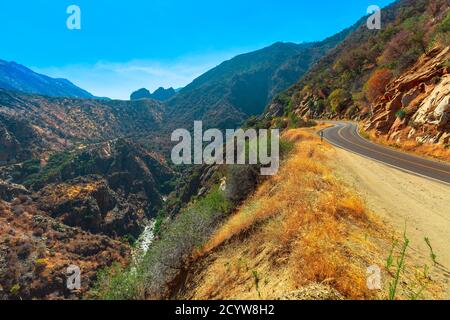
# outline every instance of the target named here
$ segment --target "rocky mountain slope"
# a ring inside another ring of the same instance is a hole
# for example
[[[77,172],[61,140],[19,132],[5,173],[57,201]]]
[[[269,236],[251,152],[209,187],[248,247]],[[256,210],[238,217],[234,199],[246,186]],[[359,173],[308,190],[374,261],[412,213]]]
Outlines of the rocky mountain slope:
[[[0,88],[3,89],[23,92],[48,96],[57,97],[88,98],[95,98],[92,94],[76,86],[66,79],[56,79],[37,73],[22,65],[12,62],[0,60]]]
[[[217,66],[196,79],[167,102],[167,123],[170,128],[192,126],[194,120],[203,120],[206,127],[231,128],[239,126],[251,115],[259,115],[270,100],[278,93],[294,83],[319,59],[329,50],[341,42],[351,30],[349,29],[321,42],[301,44],[285,43],[277,43],[264,49],[238,56]]]
[[[11,202],[0,201],[0,299],[72,299],[80,298],[93,283],[96,278],[97,271],[114,263],[124,264],[128,259],[131,250],[128,245],[112,239],[103,235],[96,235],[82,231],[78,228],[71,228],[38,209],[34,201],[28,196],[24,194],[16,198]],[[81,273],[81,290],[75,291],[68,290],[66,283],[67,276],[71,274],[67,269],[71,265],[79,266]]]
[[[377,99],[373,105],[373,116],[368,119],[366,127],[367,130],[375,129],[377,134],[387,135],[388,139],[400,142],[409,139],[414,139],[421,143],[437,143],[448,146],[450,137],[450,67],[447,63],[450,59],[450,46],[443,49],[436,48],[420,58],[418,62],[410,69],[387,85],[385,94]]]
[[[130,140],[119,139],[80,149],[55,153],[45,160],[41,159],[34,159],[18,164],[3,168],[1,175],[4,180],[24,186],[29,190],[38,192],[40,207],[57,215],[64,214],[64,210],[73,210],[75,206],[90,208],[82,202],[78,203],[80,199],[84,201],[88,197],[93,196],[96,202],[88,214],[93,220],[97,214],[103,217],[110,211],[118,208],[124,211],[139,212],[141,217],[136,222],[142,222],[143,218],[155,216],[162,204],[162,195],[167,194],[171,191],[170,181],[174,177],[174,173],[165,163],[161,156]],[[139,234],[135,232],[129,232],[135,236]]]
[[[448,120],[449,115],[448,102],[448,47],[450,43],[450,6],[448,1],[400,0],[382,10],[383,25],[381,30],[369,30],[365,25],[365,18],[359,25],[343,42],[324,57],[296,84],[272,100],[265,112],[265,121],[279,117],[316,118],[347,118],[367,121],[367,128],[376,130],[376,135],[387,135],[396,141],[401,137],[411,139],[419,143],[427,142],[448,144]]]
[[[164,107],[159,103],[153,100],[125,101],[104,101],[88,99],[88,100],[65,98],[52,98],[0,90],[0,165],[23,161],[50,151],[61,151],[85,143],[96,143],[121,137],[140,135],[154,131],[158,129],[163,118]]]
[[[125,264],[130,261],[130,243],[135,241],[147,225],[149,220],[156,217],[164,204],[164,196],[172,191],[172,183],[176,175],[166,164],[162,156],[136,142],[140,136],[146,136],[158,129],[162,120],[163,106],[154,100],[124,101],[103,101],[90,99],[52,98],[9,91],[0,90],[0,299],[29,299],[34,298],[49,299],[80,298],[93,286],[98,271],[115,263]],[[66,288],[67,268],[70,264],[78,266],[82,273],[82,288],[76,292]]]
[[[34,159],[18,164],[2,168],[0,182],[0,299],[26,299],[35,298],[50,299],[81,298],[93,285],[98,271],[115,263],[124,265],[130,262],[130,246],[142,233],[151,218],[155,218],[164,205],[164,196],[173,190],[171,183],[176,175],[164,162],[160,156],[129,140],[118,139],[79,149],[56,153],[46,160]],[[67,269],[68,265],[76,265],[82,270],[82,289],[77,292],[66,289]]]

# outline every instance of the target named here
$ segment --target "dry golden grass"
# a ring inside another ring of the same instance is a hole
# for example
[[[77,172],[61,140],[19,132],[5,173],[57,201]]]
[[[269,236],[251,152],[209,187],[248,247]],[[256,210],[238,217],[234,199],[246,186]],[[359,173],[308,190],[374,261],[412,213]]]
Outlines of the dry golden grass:
[[[84,194],[88,194],[97,189],[98,188],[98,184],[94,183],[85,183],[87,184],[80,185],[70,186],[66,189],[65,193],[68,198],[70,199],[74,199],[78,197],[79,195]]]
[[[374,264],[383,265],[383,258],[380,252],[379,239],[383,237],[381,227],[367,211],[362,201],[334,177],[327,164],[327,156],[331,147],[321,142],[313,129],[297,129],[287,131],[283,138],[297,143],[292,155],[283,163],[278,175],[272,177],[263,183],[249,200],[217,230],[208,243],[194,254],[198,262],[197,269],[191,276],[184,298],[201,299],[276,299],[311,283],[324,283],[335,289],[346,298],[351,299],[377,298],[377,293],[368,290],[366,283],[366,273],[367,267]]]
[[[384,136],[377,135],[372,130],[371,132],[367,132],[363,135],[370,137],[368,138],[373,141],[380,144],[392,147],[408,152],[417,154],[423,156],[445,161],[450,162],[450,148],[444,146],[440,144],[429,144],[431,143],[422,144],[414,140],[405,140],[400,143],[388,139]]]

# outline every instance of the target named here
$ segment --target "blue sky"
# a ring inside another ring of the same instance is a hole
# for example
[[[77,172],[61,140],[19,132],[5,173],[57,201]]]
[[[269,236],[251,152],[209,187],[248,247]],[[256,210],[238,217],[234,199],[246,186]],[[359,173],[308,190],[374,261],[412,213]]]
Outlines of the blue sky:
[[[382,7],[392,2],[391,0],[348,0],[342,1],[306,0],[115,0],[1,0],[0,5],[0,59],[17,62],[54,77],[64,77],[96,95],[126,99],[133,90],[145,87],[153,90],[160,86],[180,87],[187,84],[200,74],[235,55],[264,47],[278,41],[298,43],[321,40],[351,25],[366,14],[367,6],[374,4]],[[74,4],[81,8],[81,30],[70,30],[66,27],[67,7]]]

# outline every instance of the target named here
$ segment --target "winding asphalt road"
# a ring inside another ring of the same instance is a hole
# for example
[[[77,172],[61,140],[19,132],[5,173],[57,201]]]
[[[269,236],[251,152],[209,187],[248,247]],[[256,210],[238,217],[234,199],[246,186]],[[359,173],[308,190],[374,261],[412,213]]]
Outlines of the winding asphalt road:
[[[395,150],[391,148],[382,146],[371,142],[361,137],[358,132],[358,128],[357,124],[349,122],[332,122],[335,127],[328,128],[323,131],[324,138],[333,145],[351,152],[361,155],[404,171],[438,181],[446,184],[450,186],[450,165],[443,162],[434,161]]]

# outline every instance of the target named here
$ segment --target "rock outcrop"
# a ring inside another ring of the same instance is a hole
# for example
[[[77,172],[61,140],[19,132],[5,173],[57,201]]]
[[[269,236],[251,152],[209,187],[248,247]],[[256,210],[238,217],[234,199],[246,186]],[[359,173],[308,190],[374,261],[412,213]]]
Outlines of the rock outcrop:
[[[141,203],[133,204],[124,199],[111,189],[106,181],[98,176],[86,176],[63,183],[54,185],[49,185],[36,194],[36,200],[40,209],[48,213],[54,218],[68,226],[81,228],[83,230],[96,234],[102,233],[114,238],[127,236],[131,236],[136,239],[140,234],[144,227],[145,212],[143,207],[147,204],[142,199]]]
[[[439,143],[445,145],[449,145],[450,129],[450,67],[448,63],[450,58],[450,47],[443,48],[435,48],[425,55],[409,70],[393,81],[387,86],[386,93],[378,99],[373,107],[373,116],[366,122],[366,130],[374,129],[379,135],[387,135],[389,139],[400,142],[410,138],[422,143]]]
[[[10,172],[4,172],[5,178],[9,175],[11,180],[16,183],[0,184],[0,194],[4,200],[11,200],[22,191],[22,184],[27,186],[32,191],[39,209],[45,211],[51,216],[67,225],[80,228],[91,233],[103,233],[115,238],[125,236],[138,237],[148,219],[154,218],[163,205],[163,196],[171,192],[170,181],[175,177],[175,173],[162,161],[158,155],[129,140],[119,140],[103,143],[70,153],[55,154],[47,163],[31,170],[26,165],[13,167]]]

